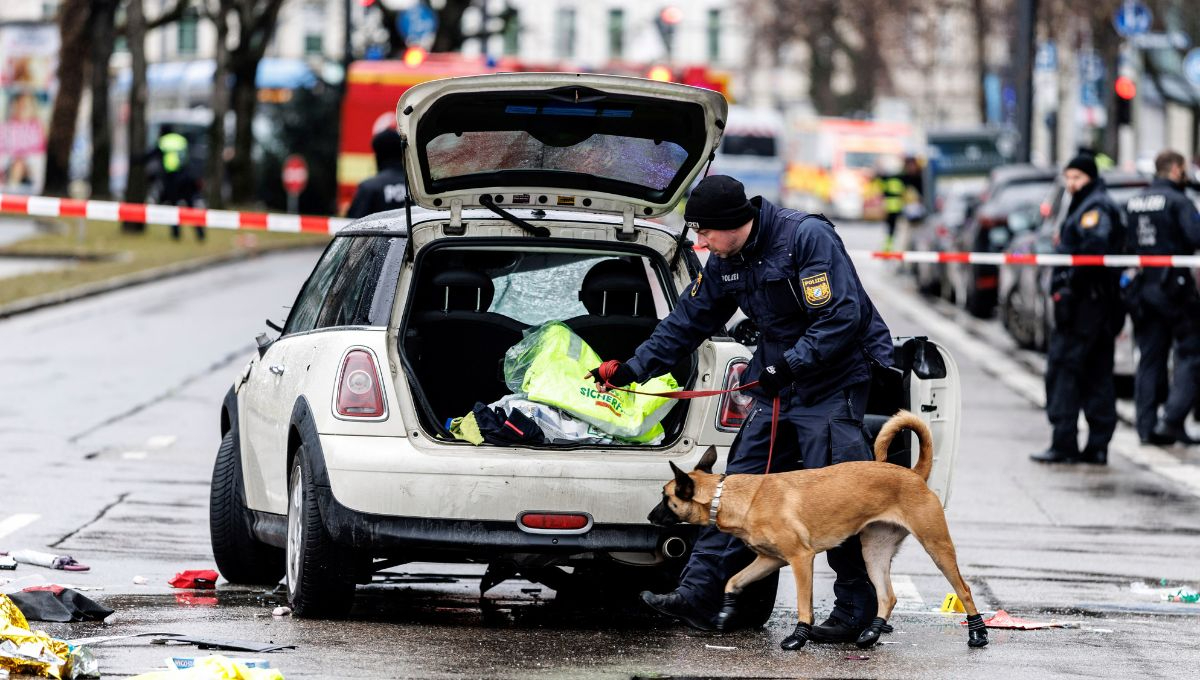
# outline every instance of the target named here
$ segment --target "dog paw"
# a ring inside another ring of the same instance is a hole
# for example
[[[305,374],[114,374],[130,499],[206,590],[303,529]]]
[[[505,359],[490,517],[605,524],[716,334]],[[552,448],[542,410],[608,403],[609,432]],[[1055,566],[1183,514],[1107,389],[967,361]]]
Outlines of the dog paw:
[[[860,649],[866,649],[875,645],[878,641],[884,629],[887,625],[885,620],[877,616],[860,634],[855,643]]]
[[[988,634],[986,626],[983,622],[981,615],[976,614],[967,616],[969,637],[968,642],[969,647],[976,648],[985,647],[988,643]]]
[[[717,615],[715,619],[715,623],[717,630],[723,632],[730,628],[733,619],[736,614],[736,602],[737,596],[732,593],[725,593],[723,600],[723,605],[721,610]]]
[[[800,622],[797,625],[793,633],[785,638],[780,645],[782,649],[792,651],[801,650],[811,637],[811,624]]]

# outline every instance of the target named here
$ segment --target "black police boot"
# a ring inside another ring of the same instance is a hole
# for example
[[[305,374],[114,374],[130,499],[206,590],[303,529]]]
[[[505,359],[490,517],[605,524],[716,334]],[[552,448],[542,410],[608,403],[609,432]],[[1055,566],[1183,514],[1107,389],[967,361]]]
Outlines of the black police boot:
[[[1182,425],[1173,425],[1159,419],[1153,430],[1151,439],[1152,443],[1163,445],[1178,443],[1186,445],[1193,445],[1200,442],[1192,438],[1187,434]]]
[[[1106,465],[1108,459],[1107,448],[1093,448],[1089,447],[1084,449],[1079,460],[1081,463],[1097,465]]]
[[[801,649],[811,637],[812,631],[812,626],[804,622],[798,622],[792,634],[783,639],[780,645],[782,649],[792,651]]]
[[[862,630],[855,643],[859,648],[864,649],[869,648],[877,643],[884,627],[888,625],[882,617],[875,617],[872,621],[866,628]]]
[[[716,629],[723,632],[732,629],[731,623],[736,615],[737,594],[728,592],[724,594],[722,610],[718,613],[715,621]]]
[[[711,619],[690,603],[677,590],[664,594],[656,594],[643,590],[640,594],[642,601],[657,612],[682,621],[691,627],[697,630],[710,632],[716,630]]]
[[[1073,463],[1078,460],[1078,456],[1059,451],[1051,447],[1044,451],[1036,453],[1030,455],[1031,460],[1042,463]]]
[[[980,614],[976,614],[967,616],[968,630],[969,636],[968,645],[973,648],[982,647],[988,645],[988,636],[987,629]]]

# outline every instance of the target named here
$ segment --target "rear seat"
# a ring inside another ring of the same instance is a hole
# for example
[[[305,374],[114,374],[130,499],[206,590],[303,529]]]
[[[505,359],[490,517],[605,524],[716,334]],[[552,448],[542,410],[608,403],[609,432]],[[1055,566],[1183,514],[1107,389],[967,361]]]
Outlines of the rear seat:
[[[487,311],[494,297],[494,284],[488,276],[475,270],[454,269],[438,272],[418,297],[419,310],[413,317],[407,340],[407,352],[415,358],[414,367],[422,389],[436,415],[441,419],[466,415],[478,400],[488,404],[509,393],[502,379],[501,362],[507,349],[521,340],[527,325],[503,315]]]

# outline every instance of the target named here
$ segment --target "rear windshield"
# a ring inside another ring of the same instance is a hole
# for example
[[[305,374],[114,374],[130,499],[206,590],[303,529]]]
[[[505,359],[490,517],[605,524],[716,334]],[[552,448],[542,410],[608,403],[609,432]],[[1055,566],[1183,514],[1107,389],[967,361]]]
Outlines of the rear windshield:
[[[588,174],[607,179],[645,186],[660,191],[668,187],[687,159],[687,152],[681,145],[671,142],[597,134],[581,140],[548,138],[538,139],[527,131],[501,130],[441,134],[430,141],[426,148],[432,179],[436,181],[459,176],[502,171],[522,170],[527,171],[545,170],[555,172]]]
[[[778,155],[776,140],[773,136],[751,135],[732,135],[728,134],[723,137],[721,148],[721,153],[732,156],[774,157]]]
[[[1033,181],[1010,184],[1001,188],[989,202],[1003,209],[1011,210],[1028,205],[1038,205],[1049,197],[1050,193],[1054,186],[1052,181]]]

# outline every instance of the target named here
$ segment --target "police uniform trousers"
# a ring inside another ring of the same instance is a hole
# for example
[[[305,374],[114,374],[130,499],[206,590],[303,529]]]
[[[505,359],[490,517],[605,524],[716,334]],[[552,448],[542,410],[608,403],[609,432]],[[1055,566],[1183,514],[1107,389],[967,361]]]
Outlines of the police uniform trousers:
[[[1150,438],[1158,417],[1158,409],[1166,400],[1168,392],[1168,363],[1174,332],[1172,321],[1145,304],[1138,311],[1134,323],[1135,341],[1139,351],[1134,384],[1134,391],[1136,410],[1136,429],[1141,440],[1145,441]]]
[[[771,473],[824,467],[834,463],[873,460],[863,423],[870,383],[864,382],[838,391],[818,403],[805,405],[791,387],[781,392],[778,428],[771,464]],[[714,617],[720,609],[725,585],[729,578],[753,561],[755,554],[738,539],[709,525],[701,530],[681,577],[679,592],[697,609]],[[836,572],[834,617],[851,626],[866,626],[876,616],[877,604],[875,591],[869,580],[858,537],[854,536],[838,547],[827,551],[828,564]],[[773,404],[769,401],[757,400],[731,447],[726,469],[727,474],[762,474],[766,468],[770,441]],[[740,598],[739,610],[751,618],[764,607],[772,608],[778,577],[777,573],[749,586]]]
[[[1140,351],[1136,389],[1141,387],[1143,376],[1143,363],[1148,363],[1146,381],[1149,385],[1151,380],[1166,381],[1168,351],[1174,341],[1174,350],[1170,390],[1164,404],[1161,420],[1171,426],[1181,428],[1189,412],[1195,406],[1200,388],[1200,301],[1192,300],[1185,304],[1180,318],[1171,320],[1155,314],[1156,323],[1147,331],[1148,343],[1152,341],[1156,344],[1151,348],[1144,346],[1140,334],[1137,339]],[[1141,392],[1136,392],[1139,435],[1143,437],[1143,396]],[[1151,402],[1145,415],[1151,429],[1154,425],[1157,402]],[[1157,357],[1157,361],[1147,361],[1147,357]],[[1155,313],[1147,309],[1147,315]],[[1158,354],[1148,354],[1153,350]]]
[[[1106,451],[1116,426],[1115,393],[1113,374],[1114,336],[1107,318],[1106,306],[1116,302],[1100,300],[1079,309],[1074,322],[1052,332],[1049,342],[1045,380],[1048,418],[1052,427],[1052,448],[1059,453],[1073,457],[1079,454],[1077,423],[1080,410],[1084,412],[1090,430],[1085,451]]]

